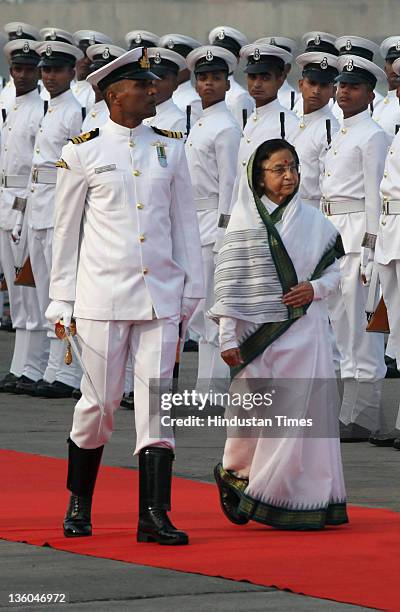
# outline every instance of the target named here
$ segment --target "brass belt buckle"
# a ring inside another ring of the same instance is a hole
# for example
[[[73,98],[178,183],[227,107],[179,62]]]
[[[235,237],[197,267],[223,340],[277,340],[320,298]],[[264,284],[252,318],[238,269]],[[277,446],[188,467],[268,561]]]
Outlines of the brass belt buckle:
[[[37,183],[38,181],[38,169],[36,166],[32,171],[32,181],[33,183]]]

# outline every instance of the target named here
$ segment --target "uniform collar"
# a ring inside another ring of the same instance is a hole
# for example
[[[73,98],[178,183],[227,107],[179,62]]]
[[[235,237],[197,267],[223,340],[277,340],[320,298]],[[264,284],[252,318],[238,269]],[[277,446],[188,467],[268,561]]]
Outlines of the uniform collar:
[[[262,106],[255,109],[255,113],[257,117],[262,117],[262,116],[280,109],[282,109],[282,107],[277,97],[276,99]]]
[[[395,89],[393,90],[389,90],[387,93],[386,98],[388,98],[390,100],[395,99],[397,96],[397,90]]]
[[[71,90],[71,89],[66,90],[66,91],[59,95],[54,98],[49,99],[49,108],[53,108],[59,105],[64,103],[70,99],[75,99]]]
[[[324,116],[325,116],[330,113],[329,102],[328,104],[324,106],[317,110],[307,114],[303,114],[302,113],[301,118],[305,123],[309,123]]]
[[[123,136],[129,139],[130,138],[138,135],[143,132],[148,128],[141,123],[141,124],[134,128],[130,128],[126,127],[114,122],[110,117],[104,125],[102,129],[108,132],[121,136]]]
[[[41,96],[40,95],[37,88],[35,88],[35,89],[28,93],[20,96],[16,96],[15,100],[16,106],[18,106],[24,103],[37,98]]]
[[[156,115],[158,115],[172,109],[176,108],[176,106],[171,97],[169,99],[160,104],[156,106]]]
[[[228,110],[225,100],[222,101],[217,103],[205,109],[203,109],[202,114],[204,116],[208,116],[213,114],[217,112],[226,111]]]
[[[366,119],[371,117],[370,112],[368,109],[365,110],[349,118],[343,119],[343,125],[347,127],[353,126],[362,121]]]

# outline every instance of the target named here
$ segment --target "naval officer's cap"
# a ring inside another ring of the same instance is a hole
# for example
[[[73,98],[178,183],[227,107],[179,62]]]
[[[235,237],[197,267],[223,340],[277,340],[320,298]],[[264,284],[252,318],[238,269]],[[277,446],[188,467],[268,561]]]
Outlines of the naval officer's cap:
[[[337,83],[351,83],[355,84],[360,83],[366,83],[375,88],[377,81],[386,81],[386,76],[384,71],[371,61],[357,55],[343,55],[338,57],[338,65],[339,75],[336,80]]]
[[[47,41],[40,43],[36,50],[39,54],[41,58],[40,60],[39,67],[45,67],[68,66],[74,67],[77,60],[81,60],[84,56],[83,52],[78,48],[71,44],[57,41]]]
[[[278,47],[288,52],[289,52],[292,56],[297,48],[296,42],[292,39],[286,37],[278,36],[269,36],[267,37],[263,37],[255,41],[255,44],[266,44]]]
[[[89,46],[86,53],[88,58],[91,60],[91,65],[90,67],[92,71],[97,70],[102,67],[126,53],[126,50],[122,48],[115,45],[109,44],[94,44],[96,45]]]
[[[374,58],[374,54],[379,51],[379,46],[375,43],[367,39],[357,36],[347,35],[337,38],[335,44],[340,56],[347,55],[359,56],[372,62]]]
[[[134,30],[129,32],[125,36],[125,41],[129,49],[132,49],[140,47],[145,47],[147,48],[159,46],[160,37],[157,35],[151,32],[143,30]]]
[[[40,40],[40,34],[38,29],[31,25],[26,23],[20,22],[11,22],[4,25],[4,30],[8,36],[9,40],[21,39],[36,40]]]
[[[82,50],[85,55],[88,47],[97,44],[112,44],[113,42],[111,38],[105,34],[97,31],[91,30],[79,30],[73,34],[74,44]]]
[[[208,38],[211,45],[222,47],[228,50],[238,58],[239,58],[241,48],[249,43],[246,36],[238,30],[229,26],[217,26],[210,31]]]
[[[166,48],[178,53],[183,57],[186,58],[189,53],[193,50],[203,45],[197,40],[187,36],[179,34],[166,34],[160,38],[158,46]]]
[[[148,48],[148,57],[150,61],[151,71],[159,77],[163,77],[169,73],[178,74],[178,72],[187,68],[187,64],[184,58],[179,54],[174,51],[160,47]]]
[[[186,59],[189,69],[197,75],[198,73],[223,71],[229,74],[234,71],[234,70],[237,65],[237,58],[232,52],[225,48],[213,45],[205,45],[194,50],[188,55]]]
[[[400,58],[399,58],[395,60],[394,61],[392,65],[393,71],[398,75],[400,75]]]
[[[326,32],[316,31],[312,31],[306,33],[302,36],[301,41],[305,48],[305,52],[313,52],[328,53],[332,55],[338,56],[339,52],[335,45],[337,38],[335,35]]]
[[[334,83],[336,78],[338,75],[337,63],[338,59],[336,55],[318,52],[309,51],[299,55],[296,59],[296,63],[302,70],[302,77],[320,83]]]
[[[147,48],[139,47],[126,52],[122,55],[89,75],[86,80],[93,85],[97,85],[102,92],[112,84],[124,80],[157,80],[160,78],[150,70],[151,68],[147,53]]]
[[[247,65],[243,72],[250,74],[256,74],[269,73],[271,69],[277,68],[283,71],[285,67],[285,64],[290,64],[292,61],[292,55],[286,50],[279,46],[262,43],[255,43],[244,46],[241,50],[240,57],[246,61]]]
[[[383,59],[387,62],[391,63],[396,59],[400,57],[400,36],[392,36],[387,38],[381,43],[380,48],[380,52]]]
[[[53,41],[66,42],[64,43],[74,44],[74,38],[73,34],[61,29],[52,27],[41,28],[40,32],[41,40],[46,41],[48,40]]]
[[[13,65],[19,64],[37,66],[40,60],[40,57],[36,50],[40,46],[41,42],[25,39],[16,39],[6,43],[4,47],[4,52],[7,59],[10,64]]]

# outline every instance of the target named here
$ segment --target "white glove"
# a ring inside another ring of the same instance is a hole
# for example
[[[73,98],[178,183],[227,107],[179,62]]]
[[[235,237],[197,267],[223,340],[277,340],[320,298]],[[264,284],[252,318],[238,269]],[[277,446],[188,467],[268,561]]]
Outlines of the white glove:
[[[366,279],[364,281],[362,277],[362,284],[365,286],[369,286],[370,284],[371,279],[373,270],[374,263],[371,259],[365,266],[361,265],[360,268],[360,275]]]
[[[22,229],[22,224],[18,222],[14,225],[11,234],[12,239],[15,244],[19,244],[20,240],[21,233]]]
[[[72,313],[73,315],[73,304],[69,302],[55,300],[51,301],[45,313],[45,316],[50,323],[54,324],[62,320],[64,326],[69,327],[71,323]]]
[[[189,321],[193,314],[200,300],[199,298],[193,298],[183,297],[181,305],[181,312],[180,316],[181,322],[181,335],[180,333],[181,340],[184,340],[186,333],[187,328]]]

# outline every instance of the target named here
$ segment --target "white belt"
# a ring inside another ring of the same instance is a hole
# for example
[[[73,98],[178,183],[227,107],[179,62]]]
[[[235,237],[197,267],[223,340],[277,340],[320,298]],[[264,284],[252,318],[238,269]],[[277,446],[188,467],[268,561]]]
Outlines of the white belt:
[[[1,186],[4,188],[23,188],[27,187],[29,180],[29,176],[25,175],[6,175],[2,174],[1,177]]]
[[[382,202],[382,206],[381,213],[385,215],[396,215],[400,214],[400,201],[395,200],[391,200],[389,201],[385,200]]]
[[[207,210],[211,210],[218,209],[218,198],[195,198],[196,207],[198,211]]]
[[[323,213],[328,216],[335,215],[352,213],[363,212],[365,211],[365,204],[364,200],[335,201],[322,200],[321,204],[321,208]]]
[[[32,183],[52,184],[56,183],[57,174],[57,170],[42,170],[35,167],[32,172]]]

